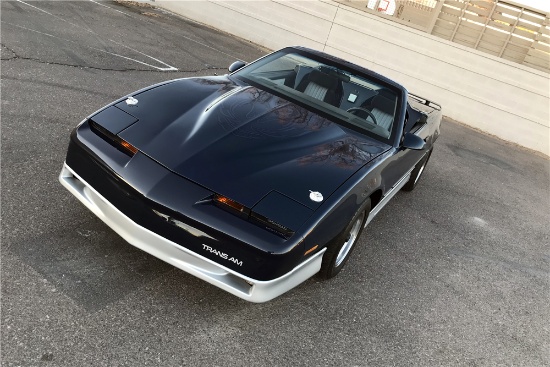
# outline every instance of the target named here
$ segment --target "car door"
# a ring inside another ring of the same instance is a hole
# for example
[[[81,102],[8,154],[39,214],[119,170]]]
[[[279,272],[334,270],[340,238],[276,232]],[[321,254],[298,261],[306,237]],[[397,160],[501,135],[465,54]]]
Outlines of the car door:
[[[413,110],[409,107],[407,113],[407,119],[402,133],[401,134],[400,145],[394,149],[394,154],[387,160],[387,164],[383,171],[382,175],[384,179],[383,185],[385,189],[385,195],[394,190],[399,190],[400,186],[404,185],[408,179],[408,175],[427,152],[426,146],[422,149],[412,149],[406,146],[404,137],[408,132],[417,136],[426,142],[430,135],[430,128],[424,115]]]

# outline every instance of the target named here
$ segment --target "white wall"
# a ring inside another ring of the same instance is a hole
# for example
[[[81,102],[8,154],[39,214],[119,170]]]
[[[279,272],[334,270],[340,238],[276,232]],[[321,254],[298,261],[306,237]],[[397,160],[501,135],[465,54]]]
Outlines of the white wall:
[[[156,0],[156,4],[181,15],[244,38],[271,49],[276,49],[291,45],[301,45],[324,51],[349,60],[387,76],[401,83],[410,91],[442,104],[444,115],[492,134],[501,138],[550,155],[550,74],[491,56],[428,34],[329,0],[290,1],[272,0],[232,1],[174,1]]]

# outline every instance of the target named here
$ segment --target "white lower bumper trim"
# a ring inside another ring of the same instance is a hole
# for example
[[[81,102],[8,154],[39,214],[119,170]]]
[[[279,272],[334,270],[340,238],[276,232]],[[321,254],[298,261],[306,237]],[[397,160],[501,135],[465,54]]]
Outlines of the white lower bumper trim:
[[[284,293],[300,284],[318,272],[321,268],[322,258],[326,248],[317,253],[285,275],[269,281],[260,281],[245,276],[216,263],[177,244],[137,224],[125,215],[76,174],[68,165],[65,163],[58,180],[76,197],[97,216],[130,244],[182,270],[208,282],[236,296],[251,302],[266,302]]]

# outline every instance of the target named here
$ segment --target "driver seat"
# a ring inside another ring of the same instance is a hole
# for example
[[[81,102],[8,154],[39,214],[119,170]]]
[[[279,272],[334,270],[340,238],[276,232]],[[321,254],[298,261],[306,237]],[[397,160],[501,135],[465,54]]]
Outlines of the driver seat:
[[[393,100],[381,94],[377,94],[371,101],[367,107],[375,117],[378,125],[384,128],[390,132],[393,120],[395,111],[395,99]]]
[[[322,72],[314,69],[301,80],[296,89],[301,92],[309,96],[323,101],[337,107],[339,106],[343,93],[343,88],[339,78],[335,76],[328,74]]]

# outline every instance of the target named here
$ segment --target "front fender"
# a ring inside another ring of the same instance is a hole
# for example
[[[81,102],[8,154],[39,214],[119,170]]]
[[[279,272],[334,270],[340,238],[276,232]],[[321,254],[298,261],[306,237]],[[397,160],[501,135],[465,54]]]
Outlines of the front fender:
[[[316,212],[305,224],[300,231],[304,236],[303,242],[305,253],[305,258],[312,255],[326,247],[327,243],[338,235],[344,230],[356,213],[364,209],[367,204],[369,198],[377,191],[385,192],[384,182],[381,176],[381,172],[386,162],[387,158],[391,155],[390,150],[370,162],[353,175],[330,196]]]

